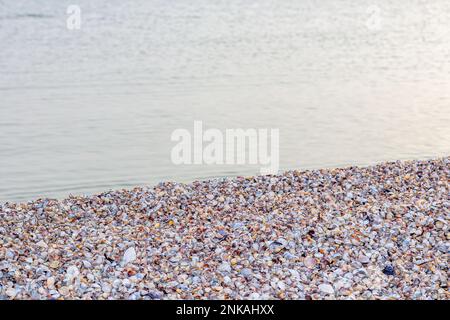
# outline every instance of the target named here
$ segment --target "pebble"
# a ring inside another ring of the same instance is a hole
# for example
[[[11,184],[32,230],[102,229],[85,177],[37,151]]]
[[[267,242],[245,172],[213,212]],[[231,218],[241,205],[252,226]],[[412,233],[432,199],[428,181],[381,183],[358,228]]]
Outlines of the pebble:
[[[63,296],[67,296],[68,295],[70,291],[68,287],[66,286],[62,286],[64,287],[59,288],[58,292]]]
[[[54,288],[55,280],[55,278],[53,277],[49,277],[48,279],[47,277],[46,283],[48,288]]]
[[[370,258],[364,255],[360,255],[358,259],[358,261],[362,263],[363,264],[368,264],[370,262]]]
[[[382,272],[385,274],[390,276],[395,275],[395,271],[394,267],[390,265],[386,265],[383,270]]]
[[[228,276],[225,276],[223,279],[224,283],[227,284],[232,283],[232,279]]]
[[[319,286],[319,290],[324,293],[332,295],[333,293],[334,295],[334,290],[333,286],[332,286],[329,284],[320,284]]]
[[[245,268],[243,269],[242,269],[240,273],[241,273],[241,275],[248,279],[250,279],[253,275],[253,273],[251,269]]]
[[[8,288],[5,293],[6,293],[7,296],[12,299],[16,297],[17,293],[17,290],[14,288]]]
[[[296,279],[299,279],[300,277],[300,275],[298,271],[294,269],[290,269],[289,271],[292,277]]]
[[[46,248],[48,247],[46,243],[45,242],[41,240],[42,241],[37,242],[36,245],[42,248]]]
[[[249,297],[250,300],[257,300],[261,299],[261,297],[259,293],[253,292],[255,293],[252,293]]]
[[[219,266],[218,271],[225,273],[227,273],[231,272],[231,267],[229,263],[225,262],[224,262]]]
[[[110,284],[106,283],[105,282],[102,286],[102,290],[104,293],[108,293],[111,292],[112,288]]]
[[[124,265],[128,265],[126,264],[131,263],[135,261],[136,259],[136,252],[134,247],[129,247],[125,252],[122,259],[122,264]]]
[[[75,266],[73,265],[68,267],[66,273],[66,281],[71,282],[75,280],[79,275],[80,274],[79,269]]]
[[[316,263],[316,259],[311,257],[308,257],[304,259],[304,263],[307,268],[311,269],[315,267]]]

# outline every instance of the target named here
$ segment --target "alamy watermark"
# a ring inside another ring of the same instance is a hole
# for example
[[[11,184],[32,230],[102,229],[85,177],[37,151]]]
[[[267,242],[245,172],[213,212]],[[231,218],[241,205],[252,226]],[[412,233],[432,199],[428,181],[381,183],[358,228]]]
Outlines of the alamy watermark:
[[[177,129],[172,132],[171,137],[171,141],[178,143],[172,148],[171,155],[172,164],[199,165],[242,165],[246,164],[253,165],[260,165],[260,174],[277,174],[279,169],[279,129],[256,129],[252,128],[248,129],[226,129],[225,132],[215,128],[204,130],[202,121],[194,121],[193,133],[186,129]]]
[[[368,7],[366,11],[369,16],[366,21],[365,24],[367,28],[371,31],[380,31],[382,27],[381,8],[376,5],[372,5]]]
[[[68,16],[66,22],[67,29],[72,30],[77,30],[81,29],[81,8],[77,5],[69,5],[67,8],[66,13]]]

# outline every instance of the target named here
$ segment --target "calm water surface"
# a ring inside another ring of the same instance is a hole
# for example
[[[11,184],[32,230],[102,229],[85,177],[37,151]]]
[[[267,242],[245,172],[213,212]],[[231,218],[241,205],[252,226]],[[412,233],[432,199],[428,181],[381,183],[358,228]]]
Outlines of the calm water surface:
[[[450,155],[450,2],[446,0],[425,1],[349,0],[302,1],[294,0],[189,0],[81,1],[50,0],[44,1],[0,0],[0,201],[20,201],[40,197],[59,197],[155,183],[164,180],[188,181],[210,177],[257,174],[260,168],[253,166],[174,166],[170,159],[170,133],[179,127],[192,130],[193,120],[203,120],[204,126],[213,128],[280,128],[280,169],[365,165],[387,160],[426,158]],[[82,16],[81,30],[66,29],[67,6],[74,3],[80,5]]]

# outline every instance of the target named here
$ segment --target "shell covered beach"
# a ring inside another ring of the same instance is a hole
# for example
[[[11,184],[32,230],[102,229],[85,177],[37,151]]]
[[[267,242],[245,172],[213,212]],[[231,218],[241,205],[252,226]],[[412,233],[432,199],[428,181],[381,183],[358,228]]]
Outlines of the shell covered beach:
[[[238,177],[183,184],[166,182],[153,187],[107,192],[93,196],[72,196],[64,200],[43,199],[21,204],[8,203],[0,205],[0,299],[449,299],[448,267],[450,206],[449,197],[450,157],[434,160],[385,163],[375,166],[288,172],[275,176]]]

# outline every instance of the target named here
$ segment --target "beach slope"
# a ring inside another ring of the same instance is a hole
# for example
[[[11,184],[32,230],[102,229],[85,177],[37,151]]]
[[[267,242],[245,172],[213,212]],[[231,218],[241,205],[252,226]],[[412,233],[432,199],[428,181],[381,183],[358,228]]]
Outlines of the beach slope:
[[[385,163],[374,166],[305,171],[289,171],[277,176],[240,177],[182,184],[178,183],[162,183],[154,187],[107,192],[94,196],[73,197],[63,200],[42,199],[20,204],[0,204],[0,298],[15,299],[272,299],[448,299],[449,201],[450,157],[434,160]]]

